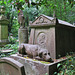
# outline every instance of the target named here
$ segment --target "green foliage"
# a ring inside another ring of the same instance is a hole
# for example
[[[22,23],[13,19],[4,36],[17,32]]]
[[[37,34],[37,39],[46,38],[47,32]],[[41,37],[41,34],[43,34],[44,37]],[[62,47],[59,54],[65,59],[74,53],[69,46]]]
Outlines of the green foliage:
[[[12,33],[14,37],[18,37],[18,30],[20,26],[19,27],[18,21],[16,16],[13,20],[13,25],[11,30],[11,34]]]
[[[12,39],[9,35],[9,43],[14,44],[16,43],[17,38],[12,37]]]
[[[47,4],[46,5],[42,5],[39,10],[40,12],[40,14],[44,14],[49,16],[53,16],[55,10],[56,17],[59,19],[64,20],[68,22],[73,23],[75,19],[75,6],[73,4],[72,8],[70,3],[69,5],[69,2],[65,0],[66,1],[62,0],[49,0],[51,1],[47,0]]]
[[[10,22],[8,26],[9,32],[10,34],[10,32],[14,34],[15,37],[19,35],[16,34],[18,34],[18,30],[19,26],[17,19],[18,11],[20,9],[24,11],[25,20],[26,24],[24,25],[28,26],[28,22],[31,21],[33,21],[35,18],[41,14],[44,14],[49,16],[53,16],[55,10],[56,16],[57,18],[63,20],[67,21],[71,23],[73,23],[75,19],[75,5],[74,7],[75,1],[73,0],[34,0],[36,1],[31,0],[30,7],[29,9],[28,4],[27,2],[26,4],[26,0],[13,0],[15,1],[11,0],[3,0],[1,1],[0,2],[0,6],[4,5],[6,8],[6,13],[5,13]],[[31,3],[34,2],[34,4]]]
[[[28,16],[30,21],[32,21],[37,17],[39,12],[35,7],[30,7],[32,8],[27,7],[27,5],[24,5],[25,10],[24,8],[23,12],[24,10],[25,19],[28,14]]]
[[[60,63],[59,62],[57,66],[58,72],[55,72],[54,75],[75,75],[75,57],[72,57],[68,59],[64,62]]]
[[[16,44],[8,44],[1,48],[0,49],[1,50],[5,50],[9,49],[14,50],[10,53],[1,53],[0,51],[0,59],[2,57],[6,57],[11,55],[17,53],[18,49],[18,43],[14,43]]]
[[[11,53],[1,53],[0,51],[0,59],[2,57],[6,57],[11,55],[17,53],[19,44],[18,45],[17,38],[12,37],[14,38],[9,37],[9,42],[10,44],[5,45],[5,46],[0,48],[0,50],[10,50],[8,49],[13,50]]]
[[[44,74],[47,75],[48,75],[48,73]]]

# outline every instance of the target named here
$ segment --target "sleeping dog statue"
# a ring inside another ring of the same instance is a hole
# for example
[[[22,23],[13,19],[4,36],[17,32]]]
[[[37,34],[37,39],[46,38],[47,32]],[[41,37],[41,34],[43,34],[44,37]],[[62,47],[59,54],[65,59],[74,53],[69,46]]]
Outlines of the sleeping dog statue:
[[[29,55],[27,56],[33,58],[40,60],[43,60],[49,62],[53,62],[53,61],[50,56],[50,54],[47,49],[40,48],[38,45],[25,44],[22,43],[19,47],[18,50],[19,54],[25,55]]]

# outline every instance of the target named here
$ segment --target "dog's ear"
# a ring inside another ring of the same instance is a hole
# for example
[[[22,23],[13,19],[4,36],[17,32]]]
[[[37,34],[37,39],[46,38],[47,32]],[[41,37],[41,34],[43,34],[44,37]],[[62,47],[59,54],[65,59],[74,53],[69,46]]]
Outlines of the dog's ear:
[[[40,52],[39,55],[40,58],[42,58],[42,54],[44,53]]]
[[[25,49],[24,44],[22,49]]]
[[[22,47],[22,52],[25,56],[27,54],[25,48],[24,44]]]

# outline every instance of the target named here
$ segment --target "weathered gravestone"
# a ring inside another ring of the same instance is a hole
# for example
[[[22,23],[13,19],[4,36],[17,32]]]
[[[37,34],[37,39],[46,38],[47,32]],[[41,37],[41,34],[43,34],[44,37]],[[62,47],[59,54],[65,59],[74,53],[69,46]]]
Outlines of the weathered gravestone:
[[[8,19],[4,16],[5,10],[4,12],[4,7],[2,7],[0,11],[1,15],[0,16],[0,46],[2,46],[7,43],[8,43],[8,26],[9,22]]]
[[[19,62],[11,58],[6,57],[1,59],[0,60],[0,75],[25,75],[24,67],[23,64],[22,64]]]
[[[43,15],[40,15],[39,17],[32,22],[32,24],[30,24],[31,30],[30,39],[29,40],[29,44],[36,44],[42,47],[43,48],[49,49],[48,50],[50,53],[51,57],[55,59],[58,58],[60,57],[58,56],[65,56],[68,52],[72,52],[75,51],[75,26],[73,26],[73,25],[69,23],[58,19]]]

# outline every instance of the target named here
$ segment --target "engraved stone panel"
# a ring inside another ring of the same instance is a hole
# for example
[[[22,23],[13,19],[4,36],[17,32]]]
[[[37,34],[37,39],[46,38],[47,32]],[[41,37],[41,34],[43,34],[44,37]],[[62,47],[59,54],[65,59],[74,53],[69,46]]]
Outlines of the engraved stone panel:
[[[37,39],[38,45],[42,47],[42,48],[46,48],[46,40],[47,38],[45,33],[42,32],[38,34]]]
[[[29,25],[31,26],[29,27],[35,27],[33,26],[38,27],[36,26],[40,27],[38,26],[43,26],[50,25],[48,26],[55,25],[56,21],[56,18],[51,18],[51,16],[49,20],[45,15],[41,15]]]

